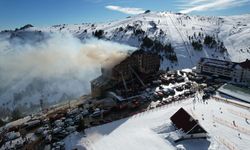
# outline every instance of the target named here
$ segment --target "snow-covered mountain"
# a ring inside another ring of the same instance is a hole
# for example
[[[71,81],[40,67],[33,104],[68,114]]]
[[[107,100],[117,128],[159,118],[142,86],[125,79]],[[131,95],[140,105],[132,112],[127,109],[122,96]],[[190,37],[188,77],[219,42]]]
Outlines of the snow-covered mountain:
[[[43,32],[69,32],[81,39],[89,38],[95,32],[102,30],[104,38],[113,41],[126,44],[137,47],[140,47],[143,39],[146,36],[153,40],[160,41],[163,45],[171,43],[178,58],[178,68],[182,68],[194,66],[199,58],[200,57],[207,57],[224,58],[234,61],[243,61],[247,58],[250,58],[250,14],[238,16],[217,17],[191,16],[177,13],[161,12],[152,12],[150,13],[142,14],[124,19],[107,23],[89,24],[63,25],[58,25],[42,29],[32,28],[29,30],[40,30]],[[197,41],[200,39],[202,43],[206,35],[214,37],[217,42],[223,42],[227,50],[225,53],[219,53],[217,47],[209,48],[204,45],[203,50],[199,52],[195,51],[192,45],[192,41]],[[166,60],[162,64],[168,63]]]
[[[66,24],[56,25],[49,27],[40,28],[29,25],[14,31],[2,31],[0,34],[1,39],[0,48],[0,55],[4,55],[10,53],[7,46],[16,44],[17,42],[23,44],[32,43],[32,45],[38,45],[50,38],[52,33],[69,33],[81,40],[85,40],[94,36],[100,39],[111,41],[157,52],[162,56],[161,69],[172,69],[189,68],[194,67],[201,57],[206,57],[230,60],[240,62],[250,57],[250,14],[235,16],[218,17],[192,16],[177,13],[163,12],[150,12],[115,21],[104,23],[87,23],[70,25]],[[79,93],[57,93],[60,86],[55,89],[51,88],[49,83],[54,81],[48,81],[44,84],[38,79],[33,79],[28,84],[26,80],[16,81],[15,86],[14,85],[8,89],[0,89],[0,104],[4,107],[12,107],[18,104],[31,106],[26,102],[27,98],[29,103],[39,104],[39,100],[43,96],[49,101],[57,101],[61,99],[77,97],[86,93],[80,93],[81,89],[78,89]],[[78,80],[74,78],[72,82],[69,79],[67,85],[72,88],[75,84],[79,85]],[[14,103],[15,97],[19,102]],[[23,96],[26,92],[30,96]],[[60,80],[55,80],[55,82],[60,83]],[[9,40],[7,45],[5,39]],[[65,45],[64,41],[60,44]],[[38,92],[43,90],[43,93]],[[29,98],[34,97],[34,99]]]

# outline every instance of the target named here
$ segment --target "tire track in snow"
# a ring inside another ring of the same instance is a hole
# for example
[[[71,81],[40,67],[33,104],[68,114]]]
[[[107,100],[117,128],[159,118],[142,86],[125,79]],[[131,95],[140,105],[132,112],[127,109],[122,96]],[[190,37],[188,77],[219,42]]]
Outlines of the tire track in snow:
[[[191,54],[186,42],[185,41],[182,34],[175,23],[174,22],[171,16],[168,14],[168,18],[169,17],[171,21],[170,22],[175,28],[181,39],[185,48],[187,53],[189,56],[190,61],[193,66],[194,66],[194,62],[193,62]]]

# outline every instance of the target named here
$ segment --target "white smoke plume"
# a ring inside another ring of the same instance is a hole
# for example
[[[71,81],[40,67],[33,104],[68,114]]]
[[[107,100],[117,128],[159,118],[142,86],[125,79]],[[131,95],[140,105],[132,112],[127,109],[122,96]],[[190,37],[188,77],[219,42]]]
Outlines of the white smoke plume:
[[[27,105],[34,103],[38,104],[41,97],[41,95],[45,96],[49,102],[57,101],[66,95],[69,97],[77,97],[90,92],[90,81],[101,74],[100,67],[103,62],[108,59],[113,59],[113,63],[117,63],[125,58],[128,51],[136,48],[107,41],[94,39],[90,39],[83,42],[69,34],[63,34],[52,34],[50,38],[42,42],[36,43],[37,44],[32,43],[10,42],[4,38],[0,38],[0,104],[7,106],[21,104],[25,103]]]

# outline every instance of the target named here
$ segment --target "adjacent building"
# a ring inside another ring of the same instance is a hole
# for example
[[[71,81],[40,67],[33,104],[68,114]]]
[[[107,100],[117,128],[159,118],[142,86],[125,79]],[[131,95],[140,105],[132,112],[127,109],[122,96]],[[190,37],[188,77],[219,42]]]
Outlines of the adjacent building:
[[[207,58],[201,58],[200,62],[198,64],[196,69],[197,73],[199,73],[212,76],[217,76],[221,79],[223,79],[231,82],[237,84],[248,86],[250,85],[250,60],[247,59],[246,61],[240,63],[228,61],[215,59]]]
[[[182,131],[183,131],[182,139],[195,138],[202,138],[207,137],[207,131],[199,124],[198,120],[195,120],[187,111],[182,108],[180,108],[170,119],[176,128]]]

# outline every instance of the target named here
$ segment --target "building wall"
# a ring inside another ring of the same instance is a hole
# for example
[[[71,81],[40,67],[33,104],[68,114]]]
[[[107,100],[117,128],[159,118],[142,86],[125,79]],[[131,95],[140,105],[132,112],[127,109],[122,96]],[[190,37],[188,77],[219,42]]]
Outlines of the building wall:
[[[238,64],[233,71],[232,76],[232,82],[239,83],[241,82],[242,74],[242,69]]]
[[[102,94],[102,87],[97,86],[92,83],[91,84],[91,96],[95,98],[101,96]]]
[[[212,73],[212,74],[216,75],[223,76],[231,78],[232,76],[232,71],[231,69],[218,67],[207,65],[203,65],[202,68],[202,72]]]
[[[126,80],[130,79],[133,75],[131,68],[138,73],[148,74],[151,73],[158,71],[160,66],[160,59],[158,55],[154,54],[146,54],[142,53],[144,54],[136,54],[131,56],[127,58],[119,64],[110,70],[108,71],[112,73],[106,73],[111,75],[110,78],[114,80],[120,81],[122,80],[122,76],[123,74],[123,78]],[[108,70],[104,71],[102,72],[108,72],[106,71]]]
[[[196,134],[188,134],[183,136],[183,139],[187,139],[198,138],[204,138],[208,136],[207,133],[198,133]]]
[[[199,62],[197,66],[196,71],[198,73],[205,73],[213,75],[217,75],[221,77],[224,77],[231,82],[236,84],[249,85],[250,85],[250,70],[245,68],[242,68],[238,63],[234,63],[233,67],[221,66],[219,67],[215,65],[209,65],[205,63],[201,62]],[[213,61],[212,59],[211,61]]]
[[[250,85],[250,69],[244,69],[243,72],[242,78],[242,82],[243,84],[247,84]]]
[[[131,80],[133,76],[134,78],[133,70],[132,72],[131,67],[137,73],[147,74],[154,73],[158,71],[160,66],[160,59],[158,55],[156,54],[151,54],[143,52],[139,52],[134,54],[133,54],[112,68],[102,68],[102,74],[103,80],[99,77],[91,82],[91,91],[92,97],[99,97],[104,94],[106,90],[111,88],[116,84],[121,82],[122,81],[122,77],[126,80]],[[104,81],[106,81],[109,80],[108,84]]]
[[[111,76],[111,77],[114,81],[115,80],[121,81],[122,80],[122,76],[123,74],[123,78],[126,80],[132,77],[132,75],[130,67],[134,68],[138,68],[138,58],[133,56],[130,56],[119,64],[117,65],[113,68],[112,67],[111,73],[112,71]]]
[[[139,60],[140,72],[147,73],[145,74],[152,72],[158,71],[160,66],[160,59],[158,55],[149,54],[140,56],[141,58]]]

